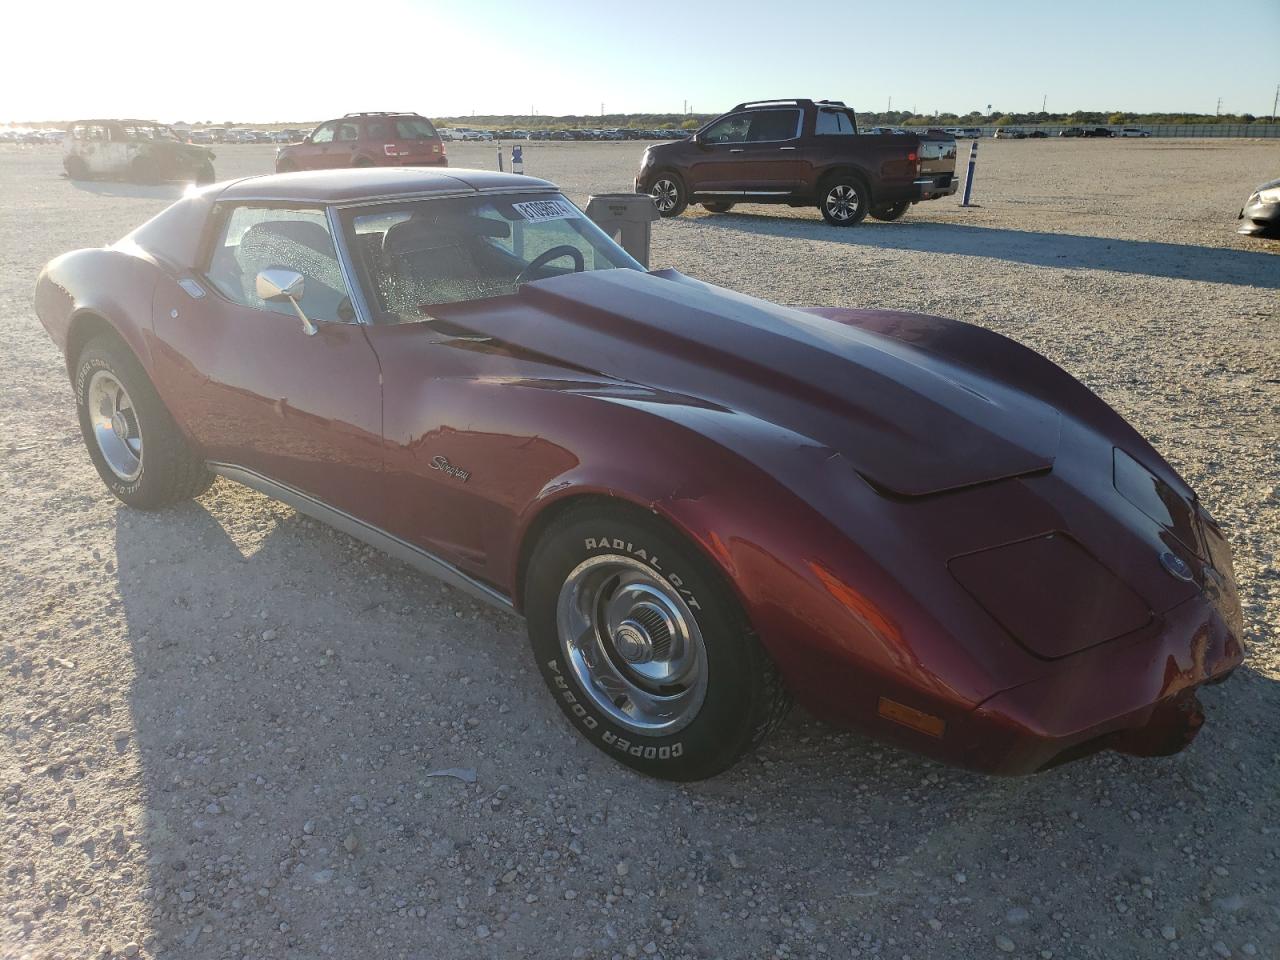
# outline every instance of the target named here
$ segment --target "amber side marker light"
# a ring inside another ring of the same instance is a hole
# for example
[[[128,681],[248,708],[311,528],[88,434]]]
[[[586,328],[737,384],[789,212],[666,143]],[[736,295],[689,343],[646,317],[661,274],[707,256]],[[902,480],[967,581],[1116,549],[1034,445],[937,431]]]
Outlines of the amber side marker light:
[[[906,705],[881,696],[878,703],[878,712],[881,716],[933,737],[941,737],[945,729],[945,721],[941,718],[928,714]]]

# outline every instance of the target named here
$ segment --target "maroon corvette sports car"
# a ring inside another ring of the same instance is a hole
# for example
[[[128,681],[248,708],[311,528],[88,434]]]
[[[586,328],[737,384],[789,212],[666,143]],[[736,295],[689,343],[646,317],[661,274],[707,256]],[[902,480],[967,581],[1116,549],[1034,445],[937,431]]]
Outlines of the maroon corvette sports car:
[[[263,491],[526,619],[534,656],[558,705],[586,738],[616,759],[655,776],[692,780],[722,771],[768,734],[794,697],[820,716],[939,759],[994,773],[1028,773],[1102,748],[1153,756],[1185,747],[1203,721],[1195,689],[1223,679],[1242,661],[1241,620],[1228,545],[1217,524],[1171,467],[1107,405],[1051,362],[998,334],[947,319],[889,311],[783,307],[665,271],[647,272],[546,181],[478,171],[403,168],[300,173],[251,178],[197,189],[111,247],[63,254],[41,273],[34,296],[39,317],[65,355],[88,453],[107,486],[126,504],[149,510],[203,493],[217,474]]]

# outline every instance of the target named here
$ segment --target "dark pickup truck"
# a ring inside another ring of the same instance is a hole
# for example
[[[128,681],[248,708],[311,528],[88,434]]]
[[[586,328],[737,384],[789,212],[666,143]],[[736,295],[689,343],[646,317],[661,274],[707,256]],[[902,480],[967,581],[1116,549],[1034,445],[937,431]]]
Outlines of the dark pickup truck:
[[[888,133],[859,136],[854,111],[840,101],[797,99],[743,103],[705,125],[691,139],[651,146],[644,153],[635,190],[652,195],[662,217],[678,216],[689,203],[701,203],[709,212],[727,212],[736,202],[783,203],[793,206],[817,206],[828,223],[838,226],[856,225],[868,214],[879,220],[897,220],[912,203],[954,194],[958,185],[955,175],[956,143],[950,135]]]

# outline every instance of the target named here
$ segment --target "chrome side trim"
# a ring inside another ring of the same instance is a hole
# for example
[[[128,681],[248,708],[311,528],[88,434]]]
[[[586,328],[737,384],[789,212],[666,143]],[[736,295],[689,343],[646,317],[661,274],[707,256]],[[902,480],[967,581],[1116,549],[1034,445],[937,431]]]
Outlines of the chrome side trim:
[[[288,485],[282,484],[246,468],[227,463],[210,462],[206,465],[216,474],[260,492],[374,547],[504,612],[519,616],[511,600],[496,589],[468,575],[448,562],[385,531],[356,518]]]

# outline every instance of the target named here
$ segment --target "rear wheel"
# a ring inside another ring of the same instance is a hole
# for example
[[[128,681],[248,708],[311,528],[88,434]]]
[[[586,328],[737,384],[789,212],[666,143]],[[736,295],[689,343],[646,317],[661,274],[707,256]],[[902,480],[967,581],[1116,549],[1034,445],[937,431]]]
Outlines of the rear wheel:
[[[712,213],[724,213],[728,212],[734,207],[734,203],[730,202],[705,202],[701,205],[708,211]]]
[[[911,205],[909,201],[902,201],[895,204],[874,208],[870,211],[870,215],[875,219],[888,222],[897,220],[901,218]]]
[[[290,160],[283,160],[276,164],[276,171],[279,173],[288,173],[295,172],[299,169],[296,163]]]
[[[68,177],[73,180],[88,180],[90,175],[88,167],[85,161],[80,156],[69,156],[64,161],[64,168]]]
[[[653,198],[659,213],[662,217],[674,217],[680,215],[687,208],[687,198],[683,183],[677,175],[666,172],[655,175],[648,191]]]
[[[569,512],[544,533],[530,559],[524,597],[530,640],[539,668],[561,710],[592,744],[618,761],[652,776],[681,781],[711,777],[732,765],[781,721],[790,703],[771,661],[757,640],[733,594],[708,562],[667,527],[632,509],[591,506]]]
[[[215,170],[211,161],[206,161],[199,169],[196,174],[195,181],[196,185],[206,185],[215,182],[216,178]]]
[[[826,182],[823,186],[819,208],[824,218],[829,224],[842,227],[853,226],[861,222],[867,214],[869,198],[867,189],[861,180],[853,177],[837,177]]]
[[[200,495],[213,483],[213,476],[199,459],[193,455],[137,359],[117,338],[104,336],[91,339],[75,362],[73,379],[80,427],[91,461],[112,493],[128,505],[144,509],[154,509]]]

